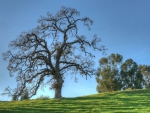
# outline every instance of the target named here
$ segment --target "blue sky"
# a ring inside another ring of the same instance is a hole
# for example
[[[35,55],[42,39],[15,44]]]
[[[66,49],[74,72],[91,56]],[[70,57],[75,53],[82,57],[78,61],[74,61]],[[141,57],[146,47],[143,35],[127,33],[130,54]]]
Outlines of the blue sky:
[[[27,31],[34,28],[38,25],[37,20],[41,15],[45,15],[48,11],[54,15],[59,10],[61,6],[71,7],[77,9],[81,13],[81,17],[89,16],[94,22],[93,26],[91,26],[91,30],[89,31],[84,28],[80,27],[80,33],[86,36],[90,39],[93,34],[97,34],[101,38],[103,42],[101,44],[105,45],[108,49],[107,54],[108,55],[112,53],[118,53],[124,56],[124,60],[131,58],[139,64],[143,64],[150,65],[150,14],[150,0],[0,0],[0,93],[4,91],[5,87],[9,86],[12,88],[16,88],[15,77],[9,77],[9,73],[7,69],[8,62],[4,61],[3,62],[2,53],[8,51],[8,45],[12,40],[16,39],[19,34],[24,31]],[[62,92],[62,96],[67,97],[73,97],[86,95],[93,94],[97,93],[96,88],[97,83],[94,76],[88,79],[87,81],[85,77],[79,77],[78,83],[75,83],[71,76],[67,75]],[[49,90],[46,86],[45,91],[39,90],[36,96],[32,97],[35,98],[41,95],[47,95],[53,98],[54,91]],[[103,57],[101,52],[93,52],[96,56],[95,60],[95,68],[99,67],[98,60]],[[11,100],[6,96],[0,96],[0,100]]]

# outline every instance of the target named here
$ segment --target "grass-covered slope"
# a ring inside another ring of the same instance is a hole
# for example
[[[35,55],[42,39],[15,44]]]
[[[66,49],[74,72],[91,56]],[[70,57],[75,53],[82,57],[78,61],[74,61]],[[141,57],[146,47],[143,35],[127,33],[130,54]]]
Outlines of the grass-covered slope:
[[[101,113],[105,112],[110,113],[119,113],[123,112],[136,113],[149,113],[150,111],[150,90],[136,90],[134,91],[126,91],[118,92],[104,93],[86,96],[82,97],[74,98],[54,99],[46,100],[40,100],[18,101],[4,102],[0,102],[0,113]]]

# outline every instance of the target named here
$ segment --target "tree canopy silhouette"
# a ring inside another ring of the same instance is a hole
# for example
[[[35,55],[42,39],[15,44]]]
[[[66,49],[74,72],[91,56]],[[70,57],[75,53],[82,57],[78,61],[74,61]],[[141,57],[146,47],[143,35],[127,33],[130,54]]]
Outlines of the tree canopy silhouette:
[[[90,25],[94,24],[90,18],[86,17],[82,18],[79,18],[80,14],[76,9],[71,8],[61,7],[60,11],[57,12],[54,16],[48,12],[46,17],[42,16],[38,21],[39,25],[35,28],[29,31],[21,33],[18,38],[14,40],[9,44],[10,50],[3,54],[3,59],[9,61],[8,69],[11,76],[16,76],[17,86],[18,87],[13,90],[17,96],[21,96],[24,91],[27,88],[29,92],[29,97],[35,95],[40,86],[50,85],[50,89],[55,89],[55,98],[62,98],[61,92],[65,77],[66,74],[74,75],[75,80],[77,80],[76,74],[80,75],[89,76],[95,75],[94,63],[93,58],[95,57],[90,51],[89,47],[95,50],[101,51],[105,51],[105,47],[99,44],[102,40],[96,36],[98,35],[93,35],[92,40],[88,40],[84,35],[79,35],[79,30],[78,28],[81,23],[90,30]],[[8,86],[3,94],[11,95],[11,90]],[[48,80],[43,78],[48,77]]]

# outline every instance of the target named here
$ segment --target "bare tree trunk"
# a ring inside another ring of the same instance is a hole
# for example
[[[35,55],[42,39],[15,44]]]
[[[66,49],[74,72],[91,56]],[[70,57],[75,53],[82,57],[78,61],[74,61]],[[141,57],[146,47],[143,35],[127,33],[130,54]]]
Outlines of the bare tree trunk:
[[[55,89],[55,97],[53,98],[62,98],[61,91],[62,91],[62,87],[64,80],[63,81],[62,77],[59,77],[57,80],[57,87]]]

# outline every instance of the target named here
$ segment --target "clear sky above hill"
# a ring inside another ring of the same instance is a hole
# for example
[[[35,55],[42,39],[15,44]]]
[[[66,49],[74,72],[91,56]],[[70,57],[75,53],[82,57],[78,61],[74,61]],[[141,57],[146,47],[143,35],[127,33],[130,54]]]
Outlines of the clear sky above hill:
[[[131,58],[139,64],[143,64],[150,65],[150,59],[149,61],[150,55],[150,0],[0,0],[0,93],[2,93],[7,86],[14,88],[16,88],[15,77],[9,77],[9,73],[7,69],[8,62],[4,61],[3,62],[2,53],[8,51],[8,45],[12,40],[16,39],[19,34],[24,31],[27,31],[34,28],[38,25],[37,20],[41,15],[45,15],[48,11],[54,15],[58,11],[60,10],[61,6],[71,7],[76,9],[80,12],[81,16],[79,17],[84,17],[86,16],[91,18],[95,22],[92,26],[90,31],[80,28],[80,33],[86,36],[90,39],[93,34],[97,34],[100,38],[101,37],[103,42],[101,44],[105,45],[108,50],[106,53],[108,55],[112,53],[118,53],[124,56],[124,60]],[[63,97],[73,97],[91,94],[97,93],[96,88],[97,83],[94,76],[88,79],[87,81],[85,77],[79,77],[78,83],[75,83],[71,76],[67,75],[64,85],[62,93]],[[45,91],[39,90],[37,95],[34,98],[41,95],[48,95],[53,98],[54,92],[50,90],[46,86]],[[105,57],[99,52],[93,52],[96,56],[95,61],[95,67],[96,69],[99,65],[98,61],[101,57]],[[0,96],[0,100],[11,100],[6,96]]]

